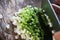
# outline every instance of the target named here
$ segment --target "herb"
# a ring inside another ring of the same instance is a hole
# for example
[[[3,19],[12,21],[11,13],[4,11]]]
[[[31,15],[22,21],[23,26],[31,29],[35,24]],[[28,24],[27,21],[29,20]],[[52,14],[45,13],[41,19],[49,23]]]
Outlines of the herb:
[[[19,13],[18,16],[19,17],[18,19],[20,20],[17,20],[18,21],[19,26],[16,26],[20,28],[20,30],[23,30],[25,32],[19,35],[25,35],[25,37],[24,38],[25,40],[44,40],[44,32],[43,29],[41,27],[49,25],[48,23],[49,23],[48,20],[45,15],[43,14],[43,10],[42,9],[39,9],[37,7],[26,7],[22,9],[22,11],[17,12]],[[43,24],[44,24],[44,25]],[[42,25],[43,25],[43,26]],[[25,31],[24,30],[25,30]],[[25,37],[26,37],[26,38]]]

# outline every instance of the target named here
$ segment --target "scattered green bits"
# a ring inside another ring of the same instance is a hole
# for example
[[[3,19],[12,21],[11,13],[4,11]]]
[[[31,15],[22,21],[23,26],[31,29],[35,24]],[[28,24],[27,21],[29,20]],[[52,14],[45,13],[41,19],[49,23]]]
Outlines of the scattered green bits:
[[[21,26],[23,30],[26,29],[25,35],[26,34],[31,35],[28,37],[31,37],[31,40],[44,40],[44,32],[42,28],[41,29],[42,26],[40,24],[41,22],[39,22],[38,15],[36,14],[39,14],[41,19],[43,20],[41,21],[46,24],[44,25],[48,25],[48,21],[43,13],[43,10],[36,7],[27,7],[23,8],[23,10],[18,12],[19,13],[18,17],[22,19],[20,22],[17,22],[20,24],[20,28]],[[25,40],[27,40],[26,38]],[[18,21],[19,21],[19,20],[18,19]]]

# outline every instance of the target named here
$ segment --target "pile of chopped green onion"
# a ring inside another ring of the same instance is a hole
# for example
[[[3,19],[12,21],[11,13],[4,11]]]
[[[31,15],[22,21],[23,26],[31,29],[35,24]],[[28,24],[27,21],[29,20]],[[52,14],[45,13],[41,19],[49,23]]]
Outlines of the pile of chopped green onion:
[[[13,29],[16,31],[13,31],[19,34],[17,35],[21,35],[21,38],[27,40],[44,40],[44,32],[42,28],[41,29],[42,25],[41,27],[38,17],[38,14],[40,14],[42,19],[43,19],[42,23],[43,21],[47,26],[49,21],[50,23],[50,20],[47,20],[46,16],[47,15],[43,14],[43,10],[41,9],[36,8],[38,7],[30,7],[28,6],[24,8],[17,12],[13,18],[13,24],[17,26],[17,28]]]

